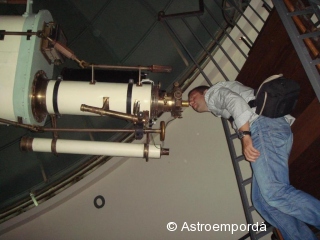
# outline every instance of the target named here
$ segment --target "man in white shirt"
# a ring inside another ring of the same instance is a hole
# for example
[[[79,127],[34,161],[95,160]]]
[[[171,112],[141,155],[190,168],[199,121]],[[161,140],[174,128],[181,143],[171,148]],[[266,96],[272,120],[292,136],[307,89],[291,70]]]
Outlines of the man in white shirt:
[[[293,138],[290,126],[295,119],[289,115],[278,118],[269,118],[255,114],[255,108],[251,108],[248,103],[255,98],[253,89],[245,86],[236,81],[226,81],[217,83],[211,87],[205,86],[200,86],[189,91],[189,103],[192,108],[199,113],[206,112],[212,112],[215,116],[227,119],[232,119],[233,128],[237,131],[242,144],[243,153],[246,159],[250,162],[253,171],[252,184],[252,202],[256,209],[267,222],[279,229],[285,239],[317,239],[316,237],[305,223],[312,225],[320,229],[320,201],[305,192],[296,189],[289,183],[288,164],[288,160],[292,145]]]

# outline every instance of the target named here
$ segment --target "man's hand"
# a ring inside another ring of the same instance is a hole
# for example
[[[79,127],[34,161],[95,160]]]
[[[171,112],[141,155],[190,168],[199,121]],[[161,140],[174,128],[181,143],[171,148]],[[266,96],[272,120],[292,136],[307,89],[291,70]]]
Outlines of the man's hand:
[[[246,159],[247,160],[251,162],[255,162],[258,157],[260,156],[260,152],[256,149],[253,146],[252,140],[251,137],[252,136],[246,135],[241,139],[242,145],[242,147],[243,153]]]

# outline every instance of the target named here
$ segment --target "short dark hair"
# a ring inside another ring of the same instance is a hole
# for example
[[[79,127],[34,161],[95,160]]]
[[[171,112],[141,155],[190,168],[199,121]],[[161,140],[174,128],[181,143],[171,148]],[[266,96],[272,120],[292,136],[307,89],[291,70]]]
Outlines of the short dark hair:
[[[201,85],[201,86],[196,87],[189,91],[188,95],[188,99],[189,98],[192,92],[197,92],[201,94],[204,94],[205,91],[211,87],[205,85]]]

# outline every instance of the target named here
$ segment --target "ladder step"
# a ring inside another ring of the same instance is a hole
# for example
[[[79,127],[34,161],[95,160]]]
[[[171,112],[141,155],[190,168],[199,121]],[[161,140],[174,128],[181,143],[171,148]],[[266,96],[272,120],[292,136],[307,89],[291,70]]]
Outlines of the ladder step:
[[[320,58],[317,58],[317,59],[310,61],[310,65],[315,65],[320,64]]]
[[[255,206],[249,206],[248,209],[251,213],[252,212],[256,210],[254,207]]]
[[[308,38],[317,37],[320,35],[320,31],[314,31],[316,32],[312,32],[300,35],[299,38],[302,39]]]
[[[251,177],[247,179],[243,181],[242,182],[243,187],[244,186],[252,183],[252,177]]]
[[[229,135],[230,139],[234,140],[233,139],[239,138],[238,137],[237,133],[233,133],[235,134],[231,134],[230,137]]]
[[[300,10],[291,12],[288,12],[288,16],[292,16],[303,15],[310,14],[314,13],[314,10],[311,8],[305,8],[304,10]]]
[[[244,155],[241,155],[235,158],[236,163],[237,162],[241,162],[239,161],[245,160],[245,159]]]

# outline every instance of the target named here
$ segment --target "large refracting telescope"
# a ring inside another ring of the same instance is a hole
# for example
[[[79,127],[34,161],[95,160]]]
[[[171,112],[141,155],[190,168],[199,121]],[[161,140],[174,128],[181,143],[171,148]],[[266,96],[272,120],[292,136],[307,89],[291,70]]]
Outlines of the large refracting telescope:
[[[171,92],[161,91],[160,84],[151,83],[142,77],[142,72],[170,72],[172,67],[155,65],[149,66],[114,66],[99,64],[92,64],[78,58],[67,46],[65,37],[58,24],[53,21],[50,12],[43,10],[36,14],[26,12],[25,16],[0,16],[0,100],[2,104],[0,111],[0,123],[25,128],[35,132],[53,132],[52,139],[43,138],[23,137],[20,144],[21,149],[25,151],[50,152],[55,154],[66,153],[96,155],[156,158],[169,154],[169,150],[157,145],[149,144],[149,133],[160,133],[160,141],[165,139],[165,125],[162,121],[159,129],[153,129],[154,120],[164,112],[170,112],[175,119],[181,117],[182,108],[188,106],[188,102],[182,99],[182,91],[178,83],[174,83]],[[56,116],[72,115],[107,116],[132,122],[133,129],[74,129],[58,128],[56,124]],[[60,139],[57,133],[61,131],[106,132],[123,132],[134,133],[135,139],[141,139],[147,134],[146,142],[142,144],[130,143],[101,142],[77,140]],[[80,69],[88,69],[91,73],[92,77],[90,81],[77,81],[59,78],[52,79],[54,66],[63,64],[68,58],[79,63]],[[98,70],[137,71],[139,78],[137,82],[129,81],[125,83],[95,81],[95,72]],[[45,127],[45,122],[49,116],[52,120],[52,128]]]

